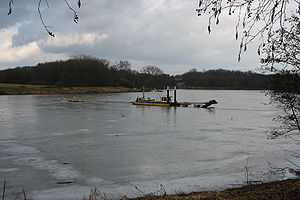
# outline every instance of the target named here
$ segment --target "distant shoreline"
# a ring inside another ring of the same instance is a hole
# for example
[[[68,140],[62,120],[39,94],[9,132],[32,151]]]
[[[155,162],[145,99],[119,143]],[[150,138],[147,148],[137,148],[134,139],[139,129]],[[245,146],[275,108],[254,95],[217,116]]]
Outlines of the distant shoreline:
[[[14,84],[0,84],[0,95],[38,95],[59,94],[83,94],[104,93],[117,93],[134,92],[138,92],[139,90],[135,88],[117,87],[58,87],[54,86],[36,85]]]
[[[115,93],[136,92],[140,92],[141,90],[136,88],[118,87],[109,86],[103,87],[61,87],[42,85],[37,85],[15,84],[1,84],[0,82],[0,95],[38,95],[61,94],[86,94],[109,93]],[[249,89],[237,88],[215,87],[195,87],[186,86],[182,87],[178,87],[178,89],[197,90],[263,90],[261,89]]]

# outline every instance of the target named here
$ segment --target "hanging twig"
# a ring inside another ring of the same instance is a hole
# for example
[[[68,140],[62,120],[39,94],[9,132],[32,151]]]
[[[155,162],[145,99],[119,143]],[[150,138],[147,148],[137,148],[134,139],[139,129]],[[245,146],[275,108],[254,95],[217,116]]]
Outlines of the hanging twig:
[[[49,5],[48,0],[40,0],[38,2],[38,6],[37,8],[39,15],[40,20],[43,26],[47,32],[51,37],[55,37],[54,33],[49,30],[49,27],[51,26],[47,26],[44,21],[41,10],[41,5],[42,1],[44,1],[49,9]],[[67,0],[64,0],[64,1],[68,7],[73,13],[74,14],[73,19],[74,22],[77,23],[79,22],[79,18],[77,13],[70,5]],[[8,3],[8,15],[11,15],[12,13],[12,6],[14,2],[14,0],[9,0]],[[79,8],[80,8],[82,4],[81,1],[82,0],[77,0],[77,4]]]
[[[24,189],[21,191],[23,192],[24,200],[29,200],[26,198],[26,194]]]
[[[66,4],[73,13],[74,14],[73,19],[73,20],[76,24],[77,22],[78,24],[79,18],[76,12],[69,4],[67,0],[64,0]],[[79,8],[81,5],[80,0],[78,3]]]
[[[40,18],[41,21],[43,26],[44,26],[45,30],[47,31],[50,36],[55,37],[54,33],[53,33],[47,28],[50,26],[46,26],[43,19],[40,9],[42,0],[39,0],[38,7],[38,11]]]
[[[259,35],[268,35],[268,39],[271,37],[275,27],[279,26],[283,30],[287,30],[285,24],[289,23],[287,20],[291,15],[287,12],[289,3],[291,8],[296,1],[299,5],[299,1],[293,0],[290,2],[287,0],[275,0],[277,1],[269,0],[226,0],[225,2],[222,0],[199,0],[199,5],[196,10],[199,17],[206,12],[209,16],[208,25],[209,34],[211,31],[211,21],[215,20],[217,25],[219,22],[219,17],[220,13],[227,10],[229,15],[233,15],[237,10],[239,11],[238,16],[238,22],[235,28],[235,38],[238,39],[238,32],[245,33],[244,37],[240,39],[242,40],[238,60],[240,60],[242,49],[246,52],[247,45],[253,41]],[[240,24],[241,15],[243,12],[243,17],[242,24]],[[259,28],[260,25],[263,28]]]
[[[293,165],[299,168],[300,168],[300,166],[291,161],[292,160],[284,159]]]
[[[8,7],[9,7],[8,15],[10,15],[12,12],[12,8],[13,0],[10,0],[9,3]]]
[[[4,179],[3,189],[2,200],[4,200],[5,196],[6,182]]]

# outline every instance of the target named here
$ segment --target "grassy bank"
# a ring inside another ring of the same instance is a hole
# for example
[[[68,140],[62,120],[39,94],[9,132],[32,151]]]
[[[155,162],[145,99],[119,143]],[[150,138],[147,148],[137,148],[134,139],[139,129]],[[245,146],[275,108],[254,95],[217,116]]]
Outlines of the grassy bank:
[[[300,179],[291,179],[289,180],[277,181],[273,182],[258,184],[250,185],[238,188],[223,190],[225,191],[212,191],[196,192],[185,194],[184,193],[171,195],[154,196],[148,195],[150,196],[139,197],[130,200],[300,200]]]
[[[139,197],[133,198],[129,198],[124,196],[119,200],[300,200],[300,179],[289,179],[287,180],[277,181],[258,184],[254,184],[232,189],[228,189],[221,191],[208,191],[185,193],[181,193],[166,195],[164,191],[165,190],[158,192],[163,195],[156,196],[154,195],[146,195]],[[110,198],[106,196],[106,194],[95,188],[91,190],[90,195],[84,195],[82,200],[110,200]],[[16,198],[10,198],[5,196],[6,192],[5,187],[5,180],[4,185],[1,192],[3,199],[10,200],[10,199],[27,200],[25,191],[23,190],[17,194]],[[57,196],[53,199],[59,199],[64,198],[61,196]]]
[[[168,195],[166,195],[163,187],[163,191],[159,190],[159,196],[151,195],[144,195],[140,197],[134,198],[128,198],[125,196],[120,199],[125,200],[300,200],[300,179],[289,179],[287,180],[270,182],[266,183],[256,184],[249,185],[237,188],[222,190],[224,191],[207,191],[187,193],[182,193]],[[86,197],[83,198],[83,200],[109,200],[109,198],[103,193],[96,189],[92,189],[90,194]]]
[[[0,95],[16,95],[37,94],[82,94],[103,93],[112,93],[129,92],[133,92],[138,91],[138,90],[134,88],[116,87],[59,87],[42,85],[38,85],[6,84],[0,84]]]

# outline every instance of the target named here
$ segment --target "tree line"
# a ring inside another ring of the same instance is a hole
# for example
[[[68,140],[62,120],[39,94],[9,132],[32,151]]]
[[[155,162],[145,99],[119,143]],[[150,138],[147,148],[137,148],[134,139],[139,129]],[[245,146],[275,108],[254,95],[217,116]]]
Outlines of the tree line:
[[[183,88],[199,87],[210,88],[239,89],[269,89],[271,76],[250,72],[234,71],[219,69],[200,72],[195,69],[193,69],[183,74],[174,76],[164,73],[159,67],[153,66],[146,66],[139,71],[133,70],[130,62],[126,61],[122,61],[112,64],[107,60],[83,55],[70,58],[70,60],[41,63],[35,66],[18,67],[13,69],[8,69],[0,71],[0,83],[28,84],[49,85],[60,87],[74,87],[78,86],[85,87],[118,86],[133,88],[164,88],[167,86],[173,86],[177,85]]]
[[[200,72],[195,69],[193,69],[188,72],[184,73],[181,77],[183,82],[185,86],[200,87],[216,88],[237,89],[269,89],[271,82],[271,75],[265,75],[256,73],[249,71],[246,72],[229,70],[219,69]]]
[[[35,66],[18,67],[13,69],[8,69],[0,71],[0,82],[3,83],[28,84],[47,85],[51,85],[59,87],[75,87],[79,86],[84,87],[118,86],[133,88],[141,88],[144,86],[150,88],[161,88],[168,85],[173,87],[175,84],[175,78],[162,72],[162,70],[155,66],[145,66],[140,72],[131,69],[131,64],[127,61],[121,61],[115,64],[111,64],[108,60],[96,58],[91,56],[79,55],[65,61],[60,61],[41,63]]]

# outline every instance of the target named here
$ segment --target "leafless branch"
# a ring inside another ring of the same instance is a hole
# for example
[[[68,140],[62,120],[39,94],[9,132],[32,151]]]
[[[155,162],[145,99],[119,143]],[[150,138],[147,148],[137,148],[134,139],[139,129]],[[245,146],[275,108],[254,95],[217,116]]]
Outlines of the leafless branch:
[[[69,9],[73,12],[74,16],[73,15],[73,20],[76,24],[77,22],[78,24],[79,18],[76,12],[70,5],[67,0],[64,0]],[[79,0],[78,2],[78,6],[80,7],[81,6],[81,2]]]
[[[13,0],[9,0],[9,6],[8,4],[9,9],[8,14],[9,16],[12,12],[12,8]]]
[[[49,8],[49,5],[48,0],[39,0],[38,3],[37,9],[38,11],[40,20],[43,26],[47,32],[51,37],[55,37],[54,33],[49,30],[50,26],[48,26],[46,25],[41,11],[42,1],[44,1],[45,2],[47,7]],[[77,13],[70,5],[67,0],[64,0],[64,1],[68,7],[73,13],[74,14],[73,19],[74,22],[77,23],[79,22],[79,18]],[[12,6],[14,2],[14,0],[9,0],[8,3],[8,15],[11,15],[12,13]],[[79,8],[80,8],[82,4],[81,1],[82,0],[77,0],[77,4]]]
[[[212,28],[211,24],[214,19],[218,25],[219,21],[219,16],[222,12],[226,11],[230,15],[234,14],[238,9],[238,21],[235,27],[235,37],[237,40],[240,32],[245,34],[241,39],[240,47],[238,58],[239,61],[242,52],[247,50],[247,45],[260,35],[266,35],[268,40],[272,34],[273,30],[279,28],[286,31],[286,26],[287,20],[291,15],[286,13],[287,9],[287,5],[293,5],[294,2],[299,4],[298,0],[291,0],[291,2],[288,0],[199,0],[199,4],[197,10],[198,16],[202,16],[204,14],[209,14],[208,27],[208,32],[210,33]],[[296,11],[296,9],[291,6],[292,10]]]
[[[141,189],[137,186],[131,183],[129,183],[130,186],[135,188],[135,190],[139,193],[137,194],[141,197],[146,195],[146,192]]]
[[[41,6],[41,2],[44,0],[39,0],[38,6],[38,10],[39,16],[43,26],[44,26],[45,29],[51,37],[55,37],[54,33],[49,30],[48,27],[50,27],[46,25],[43,19],[42,14],[40,10]]]
[[[300,168],[300,166],[296,164],[292,161],[287,159],[284,159],[293,165],[299,168]]]
[[[6,185],[6,181],[4,179],[3,186],[2,199],[3,200],[5,199],[5,195]]]
[[[23,189],[22,191],[24,199],[24,200],[28,200],[26,196],[25,190]]]

